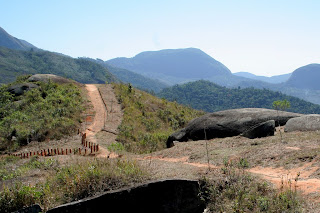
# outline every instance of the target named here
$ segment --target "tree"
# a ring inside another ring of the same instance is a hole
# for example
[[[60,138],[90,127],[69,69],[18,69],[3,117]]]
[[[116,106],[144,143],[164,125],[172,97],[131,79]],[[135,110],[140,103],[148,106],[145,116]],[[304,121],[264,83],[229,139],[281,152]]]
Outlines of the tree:
[[[290,108],[290,102],[285,99],[286,100],[280,100],[274,101],[272,107],[277,111],[277,115],[278,119],[279,129],[281,139],[281,143],[283,141],[282,139],[282,135],[280,127],[279,111],[279,110],[282,111],[286,111],[286,109]]]

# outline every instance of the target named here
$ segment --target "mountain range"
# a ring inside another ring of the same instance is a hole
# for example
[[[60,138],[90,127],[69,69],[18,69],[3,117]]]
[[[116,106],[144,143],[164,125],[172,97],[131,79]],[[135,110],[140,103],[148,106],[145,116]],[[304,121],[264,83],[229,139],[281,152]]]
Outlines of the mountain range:
[[[57,53],[50,52],[42,50],[27,42],[16,38],[10,35],[0,27],[0,83],[7,83],[13,81],[16,76],[23,74],[46,73],[50,73],[59,75],[73,79],[83,83],[103,83],[106,81],[120,81],[126,83],[130,83],[134,86],[148,91],[159,92],[164,88],[178,84],[201,80],[207,80],[214,83],[231,88],[246,88],[251,87],[263,89],[264,88],[275,91],[280,91],[285,94],[295,96],[314,103],[320,104],[320,87],[317,81],[320,76],[320,64],[312,64],[299,68],[291,73],[283,75],[270,77],[258,76],[248,73],[243,72],[232,74],[230,70],[224,65],[199,49],[194,48],[178,49],[171,49],[156,51],[151,51],[143,52],[131,58],[126,58],[122,57],[104,61],[100,59],[80,58],[76,59]]]
[[[232,74],[234,74],[234,75],[247,78],[250,79],[261,81],[274,84],[282,83],[287,81],[290,77],[292,73],[285,74],[281,75],[272,76],[270,77],[262,76],[258,76],[248,72],[237,72]]]
[[[183,49],[152,51],[143,52],[131,58],[117,58],[109,60],[105,62],[114,66],[130,70],[135,72],[161,81],[171,85],[200,80],[207,80],[222,86],[233,88],[245,88],[252,87],[261,89],[265,88],[275,91],[280,91],[285,94],[297,97],[320,105],[320,91],[318,82],[320,70],[319,64],[312,64],[299,68],[291,73],[283,75],[269,77],[261,76],[257,76],[250,73],[243,72],[232,74],[228,68],[220,62],[198,49],[194,48]]]

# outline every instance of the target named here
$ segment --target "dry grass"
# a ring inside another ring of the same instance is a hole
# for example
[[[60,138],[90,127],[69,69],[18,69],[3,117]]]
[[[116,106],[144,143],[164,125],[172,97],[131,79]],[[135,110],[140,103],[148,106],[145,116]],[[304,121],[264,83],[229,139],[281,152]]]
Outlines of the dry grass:
[[[99,159],[87,157],[73,156],[57,156],[48,158],[38,157],[34,157],[30,159],[21,159],[14,157],[3,158],[1,162],[1,175],[4,169],[10,169],[11,173],[18,176],[11,176],[7,173],[6,180],[1,181],[2,189],[0,193],[0,212],[11,212],[35,203],[39,204],[46,210],[55,206],[72,201],[77,200],[110,190],[117,189],[143,182],[150,178],[147,171],[135,161],[123,159]],[[35,174],[42,175],[41,179],[35,177]],[[19,174],[15,173],[18,169]]]

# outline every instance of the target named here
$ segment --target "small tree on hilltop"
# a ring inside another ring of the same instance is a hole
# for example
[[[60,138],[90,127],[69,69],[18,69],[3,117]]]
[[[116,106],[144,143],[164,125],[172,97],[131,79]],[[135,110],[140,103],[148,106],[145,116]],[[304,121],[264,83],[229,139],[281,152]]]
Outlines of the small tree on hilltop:
[[[286,111],[286,109],[290,108],[290,102],[286,100],[276,100],[278,101],[274,101],[272,107],[273,105],[273,110],[274,108],[277,112],[277,116],[278,118],[279,130],[281,139],[281,143],[283,141],[282,139],[282,135],[280,127],[279,111],[279,110],[282,111]]]

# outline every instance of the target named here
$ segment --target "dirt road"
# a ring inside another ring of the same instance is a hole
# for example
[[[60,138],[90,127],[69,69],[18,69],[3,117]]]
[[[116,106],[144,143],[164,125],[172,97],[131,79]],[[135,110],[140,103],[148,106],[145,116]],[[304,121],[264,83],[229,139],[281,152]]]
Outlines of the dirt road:
[[[98,89],[96,85],[90,84],[86,84],[86,88],[88,92],[88,96],[93,106],[95,113],[95,115],[92,123],[86,128],[85,132],[87,136],[88,141],[92,142],[97,143],[97,141],[95,135],[96,133],[101,131],[102,130],[104,126],[106,109],[100,96]]]

